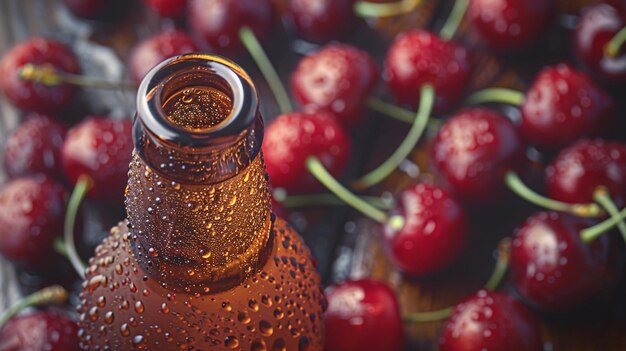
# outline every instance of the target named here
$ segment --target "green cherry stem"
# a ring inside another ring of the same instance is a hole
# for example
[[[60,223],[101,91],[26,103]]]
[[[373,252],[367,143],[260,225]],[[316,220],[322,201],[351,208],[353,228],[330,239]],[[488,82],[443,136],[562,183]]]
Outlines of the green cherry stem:
[[[605,45],[604,50],[605,55],[611,58],[615,58],[619,56],[622,47],[626,41],[626,26],[620,30],[620,31],[616,33],[610,41]]]
[[[513,89],[503,88],[487,88],[475,92],[468,97],[465,101],[464,105],[475,105],[489,103],[502,103],[517,106],[522,106],[525,100],[525,93]]]
[[[9,320],[18,313],[27,307],[51,304],[62,304],[66,302],[68,297],[68,292],[62,287],[58,285],[54,285],[42,289],[23,298],[2,313],[0,317],[0,329],[2,329]]]
[[[379,183],[391,174],[413,150],[419,141],[427,125],[434,104],[435,92],[432,85],[428,84],[421,87],[420,96],[420,105],[417,114],[414,119],[411,127],[407,135],[400,145],[388,159],[374,170],[354,181],[353,186],[357,189],[366,189]]]
[[[606,220],[592,227],[581,230],[580,236],[583,241],[588,244],[592,242],[597,238],[603,234],[610,230],[620,223],[626,220],[626,208],[623,209],[614,216],[612,216]]]
[[[85,175],[81,175],[78,180],[70,197],[66,213],[64,225],[64,234],[65,252],[73,267],[80,277],[84,276],[86,266],[80,258],[77,252],[74,239],[74,233],[76,217],[81,204],[87,193],[93,184],[91,178]]]
[[[340,199],[366,216],[381,224],[387,223],[391,218],[386,213],[367,202],[351,192],[334,178],[327,170],[318,158],[313,155],[306,160],[306,166],[310,173],[328,189]]]
[[[600,217],[604,215],[604,211],[595,203],[579,204],[572,204],[559,201],[548,198],[537,193],[526,185],[515,172],[509,171],[505,176],[504,181],[508,188],[517,195],[529,202],[538,206],[551,210],[568,213],[581,217],[594,218]]]
[[[609,215],[614,218],[619,218],[619,210],[613,201],[606,187],[598,187],[595,191],[593,195],[593,200],[597,203],[604,208]],[[617,223],[617,227],[621,234],[626,243],[626,223],[622,220]]]
[[[498,257],[495,265],[494,270],[484,286],[484,288],[491,290],[496,290],[501,283],[507,272],[509,263],[511,240],[510,238],[504,238],[498,246]],[[439,310],[427,312],[419,312],[408,314],[403,317],[403,321],[406,323],[414,323],[440,321],[449,317],[453,312],[453,307],[450,306]]]
[[[286,208],[292,208],[316,206],[330,205],[331,206],[345,206],[346,203],[333,194],[324,194],[303,195],[287,196],[283,200],[276,199]],[[390,210],[391,204],[379,197],[369,196],[361,196],[360,198],[377,208],[383,210]]]
[[[411,124],[415,119],[415,112],[411,111],[395,105],[388,103],[377,98],[371,97],[373,98],[368,98],[365,102],[365,104],[369,109],[405,123]]]
[[[510,256],[511,240],[510,238],[506,238],[501,240],[498,246],[498,256],[494,270],[484,286],[487,290],[496,290],[499,286],[503,280],[506,275],[508,269]]]
[[[42,65],[26,64],[19,70],[19,75],[22,79],[39,83],[46,86],[57,86],[63,84],[69,84],[79,86],[86,88],[119,90],[136,90],[136,85],[130,82],[116,81],[111,81],[92,77],[88,77],[55,70],[51,65]]]
[[[354,5],[353,9],[356,16],[361,17],[372,17],[376,18],[397,16],[411,12],[420,4],[422,0],[401,0],[389,3],[376,3],[365,1],[357,1]]]
[[[239,38],[250,54],[256,63],[267,82],[273,94],[282,113],[289,113],[293,111],[293,107],[288,94],[278,74],[253,31],[248,27],[243,26],[239,32]]]
[[[453,307],[447,307],[442,309],[433,311],[423,312],[417,312],[408,314],[403,317],[403,321],[408,324],[413,323],[418,323],[431,322],[443,320],[447,318],[451,315],[453,311]]]
[[[467,10],[469,4],[469,0],[456,0],[450,14],[447,19],[440,31],[439,36],[444,40],[448,41],[452,39],[456,33],[465,14]]]

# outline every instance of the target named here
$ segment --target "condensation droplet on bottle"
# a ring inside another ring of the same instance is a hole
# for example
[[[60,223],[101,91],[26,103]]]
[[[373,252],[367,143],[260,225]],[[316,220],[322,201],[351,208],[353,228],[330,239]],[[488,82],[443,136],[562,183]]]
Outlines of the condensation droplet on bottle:
[[[140,301],[136,301],[134,307],[135,312],[139,313],[143,313],[145,309],[144,304]]]
[[[273,333],[273,329],[272,324],[265,320],[261,320],[259,323],[259,330],[263,336],[271,336]]]
[[[127,337],[130,336],[130,328],[128,324],[126,323],[122,323],[120,327],[120,332],[123,337]]]
[[[238,347],[239,345],[239,341],[236,337],[231,335],[232,336],[227,336],[224,341],[225,346],[231,349],[234,349]]]

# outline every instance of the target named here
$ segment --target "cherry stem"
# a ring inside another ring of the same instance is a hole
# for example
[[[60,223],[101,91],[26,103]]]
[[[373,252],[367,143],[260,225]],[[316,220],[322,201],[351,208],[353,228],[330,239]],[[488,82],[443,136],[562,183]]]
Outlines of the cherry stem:
[[[94,183],[89,176],[81,175],[78,180],[70,197],[66,213],[64,225],[64,234],[65,252],[73,267],[80,277],[83,277],[86,267],[80,258],[77,252],[74,239],[74,230],[77,214],[81,204],[87,193]]]
[[[500,243],[498,247],[498,258],[493,272],[484,286],[486,289],[493,290],[497,289],[505,276],[508,268],[510,254],[511,238],[505,238]],[[431,322],[438,321],[448,318],[453,312],[453,307],[451,306],[439,310],[427,312],[419,312],[408,314],[403,317],[403,321],[406,323]]]
[[[2,313],[0,317],[0,328],[1,330],[4,326],[11,318],[24,309],[28,307],[50,304],[62,304],[66,302],[68,297],[68,292],[62,287],[58,285],[54,285],[42,289],[23,298]]]
[[[39,83],[48,86],[57,86],[63,84],[69,84],[79,86],[86,88],[105,89],[136,90],[136,86],[132,82],[115,81],[111,81],[64,72],[57,70],[51,65],[42,65],[26,64],[19,70],[19,75],[22,79]]]
[[[604,215],[604,211],[595,203],[577,204],[572,204],[563,202],[548,198],[537,193],[526,185],[515,172],[509,171],[505,176],[504,181],[508,188],[516,194],[527,201],[538,206],[551,210],[569,213],[580,217],[593,218],[597,218]]]
[[[283,199],[277,199],[284,207],[289,208],[305,207],[325,205],[331,205],[342,206],[347,204],[333,194],[315,194],[313,195],[309,195],[287,196]],[[378,209],[387,210],[391,208],[391,204],[380,197],[366,196],[361,196],[362,199]]]
[[[367,1],[357,1],[354,5],[353,9],[356,16],[361,17],[373,17],[377,18],[386,17],[391,17],[406,14],[412,11],[420,4],[422,0],[401,0],[389,3],[375,3]]]
[[[415,119],[415,112],[411,111],[395,105],[388,103],[377,98],[369,98],[365,101],[365,105],[370,109],[402,122],[411,124]]]
[[[473,105],[489,103],[502,103],[517,106],[523,105],[525,98],[524,93],[513,89],[505,88],[488,88],[472,93],[465,101],[465,105]]]
[[[306,166],[310,173],[336,196],[349,205],[375,221],[382,224],[387,223],[390,219],[386,213],[367,202],[351,192],[347,188],[341,184],[329,173],[325,167],[317,157],[311,156],[306,161]]]
[[[394,105],[374,97],[370,97],[365,101],[365,105],[370,109],[374,111],[389,117],[408,124],[412,124],[415,120],[416,112],[411,111],[407,109]],[[442,123],[440,120],[436,119],[430,118],[427,125],[428,129],[436,130],[439,129]]]
[[[614,35],[612,39],[605,45],[604,50],[605,55],[611,58],[615,58],[619,56],[622,47],[626,41],[626,27],[624,27]]]
[[[452,39],[456,33],[465,14],[469,4],[469,0],[456,0],[451,11],[449,16],[441,29],[439,35],[442,39],[448,41]]]
[[[435,96],[435,92],[433,86],[429,84],[425,84],[421,89],[420,94],[420,105],[411,127],[407,135],[400,145],[388,159],[375,169],[358,179],[354,181],[353,186],[358,189],[365,189],[373,186],[379,183],[389,176],[402,162],[406,158],[408,157],[419,141],[428,123],[434,102]]]
[[[57,253],[66,258],[69,259],[69,256],[67,252],[65,242],[63,238],[59,237],[54,240],[53,244],[53,248]]]
[[[511,239],[509,238],[505,238],[501,240],[498,246],[498,256],[494,270],[491,275],[487,282],[485,283],[484,288],[491,290],[496,290],[499,286],[503,280],[506,275],[508,268],[510,255]]]
[[[442,309],[433,311],[425,312],[417,312],[413,313],[403,316],[404,323],[416,323],[431,322],[443,320],[449,317],[453,312],[453,307],[447,307]]]
[[[588,244],[592,242],[600,236],[613,228],[617,225],[622,222],[626,219],[626,208],[615,215],[604,221],[592,227],[581,230],[580,235],[582,241]]]
[[[619,218],[619,210],[612,199],[606,187],[598,187],[593,195],[593,200],[603,207],[611,217],[615,218]],[[625,242],[626,242],[626,223],[621,219],[617,224],[617,228],[618,228]]]
[[[239,32],[239,38],[254,60],[268,84],[282,113],[289,113],[293,111],[293,107],[285,87],[282,83],[278,74],[255,34],[249,27],[243,26]]]

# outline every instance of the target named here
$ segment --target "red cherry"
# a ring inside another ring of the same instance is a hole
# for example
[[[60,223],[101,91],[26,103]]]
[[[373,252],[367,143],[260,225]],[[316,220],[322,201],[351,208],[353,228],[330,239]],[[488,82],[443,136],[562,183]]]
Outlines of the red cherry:
[[[487,202],[498,198],[504,188],[503,178],[506,172],[521,166],[523,158],[523,145],[517,130],[511,121],[494,111],[484,108],[469,108],[459,112],[447,120],[437,134],[432,144],[431,157],[435,167],[445,181],[455,193],[465,200],[475,202]]]
[[[609,236],[605,235],[598,238],[589,245],[584,243],[580,237],[580,231],[590,225],[589,221],[580,218],[554,212],[541,212],[530,217],[517,229],[511,251],[510,271],[517,291],[532,304],[544,310],[562,310],[582,302],[608,286],[616,277],[613,271],[618,265],[614,260],[614,250]]]
[[[443,40],[435,34],[420,30],[413,30],[400,35],[396,38],[387,53],[384,71],[384,78],[396,99],[402,103],[410,104],[413,108],[417,108],[419,101],[419,91],[424,84],[429,83],[434,86],[436,94],[435,111],[440,112],[453,106],[462,98],[469,81],[471,66],[467,49],[457,44]]]
[[[385,284],[371,280],[358,280],[348,282],[328,288],[326,294],[328,302],[328,308],[326,312],[326,328],[325,351],[374,351],[405,350],[405,340],[398,302],[394,292]]]
[[[101,19],[121,14],[122,5],[128,3],[122,0],[63,0],[68,8],[74,15],[87,19]]]
[[[543,69],[538,75],[528,91],[521,109],[522,115],[520,131],[525,139],[538,147],[552,150],[564,146],[585,135],[596,133],[610,120],[613,110],[613,101],[607,93],[594,84],[592,80],[585,74],[565,64],[561,64]]]
[[[426,183],[421,183],[409,187],[401,192],[395,209],[391,211],[391,215],[400,215],[406,220],[401,230],[396,230],[389,224],[385,225],[384,230],[385,238],[391,252],[391,257],[395,264],[405,273],[415,276],[423,276],[444,269],[454,262],[460,255],[466,243],[468,229],[465,211],[457,201],[446,191],[434,185]]]
[[[241,43],[239,39],[239,30],[244,26],[250,27],[259,39],[266,38],[271,29],[274,15],[274,9],[271,0],[189,0],[188,11],[189,23],[194,32],[214,49],[224,51],[231,51],[241,48]]]
[[[7,259],[34,269],[40,268],[49,262],[55,256],[52,246],[54,239],[62,234],[65,209],[65,198],[66,194],[62,184],[58,183],[43,175],[17,178],[6,183],[0,192],[0,251]]]
[[[319,42],[326,42],[339,37],[350,29],[356,21],[353,9],[354,0],[289,0],[287,4],[287,10],[292,19],[295,26],[301,36],[308,40]]]
[[[48,351],[80,351],[78,335],[78,325],[67,314],[59,312],[47,311],[45,312],[36,312],[31,314],[15,316],[6,323],[0,332],[0,349],[4,350],[27,351],[45,350]]]
[[[528,309],[512,297],[505,294],[486,290],[479,290],[455,306],[453,314],[445,324],[439,343],[440,351],[504,350],[509,351],[543,351],[543,345],[538,324]]]
[[[176,30],[158,33],[138,43],[131,52],[128,65],[131,78],[138,86],[147,73],[158,64],[171,57],[183,54],[201,51],[191,37],[185,31]]]
[[[501,50],[520,49],[535,43],[544,34],[551,23],[556,8],[554,0],[470,0],[468,12],[472,25],[479,33],[484,41],[490,46]]]
[[[622,83],[626,81],[626,55],[621,55],[614,58],[605,55],[605,46],[612,39],[614,35],[626,25],[626,14],[625,9],[608,3],[600,3],[584,9],[573,34],[573,38],[575,53],[577,57],[586,67],[593,74],[609,82],[618,83]]]
[[[76,87],[68,84],[63,84],[56,86],[46,86],[36,82],[22,79],[19,74],[22,67],[26,64],[45,65],[50,66],[57,70],[75,74],[79,73],[79,65],[76,58],[69,48],[58,42],[47,39],[36,37],[19,44],[6,53],[0,62],[0,76],[4,77],[0,81],[0,89],[13,104],[24,110],[45,113],[52,113],[61,111],[69,105],[76,91]]]
[[[170,17],[175,18],[182,17],[185,12],[187,4],[187,0],[144,0],[144,4],[155,12],[162,17]]]
[[[131,134],[132,124],[128,119],[119,120],[108,118],[91,116],[70,130],[67,135],[66,140],[62,148],[63,169],[67,179],[74,185],[81,175],[87,175],[93,180],[93,185],[87,196],[112,203],[121,202],[127,180],[127,174],[133,148],[133,143]]]
[[[331,113],[337,116],[339,120],[348,124],[354,124],[358,121],[363,119],[363,103],[373,87],[378,75],[376,65],[368,53],[346,44],[329,44],[318,51],[302,59],[291,77],[292,87],[295,99],[301,104],[306,111]]]
[[[61,176],[61,157],[60,152],[66,132],[66,128],[54,119],[45,115],[31,114],[26,119],[19,127],[12,132],[6,142],[4,152],[4,163],[5,169],[9,177],[14,177],[32,174],[41,173],[56,177]]]
[[[346,166],[349,158],[351,146],[348,134],[333,116],[324,114],[289,113],[280,116],[269,124],[265,132],[265,139],[263,145],[264,158],[271,186],[275,188],[284,188],[289,193],[313,192],[320,189],[321,185],[308,171],[305,164],[307,159],[312,156],[316,156],[333,176],[341,175]]]
[[[546,167],[545,176],[548,194],[551,198],[570,203],[586,203],[593,202],[593,195],[597,188],[601,186],[606,188],[613,199],[622,204],[626,203],[626,144],[601,140],[581,140],[562,150],[552,162]]]

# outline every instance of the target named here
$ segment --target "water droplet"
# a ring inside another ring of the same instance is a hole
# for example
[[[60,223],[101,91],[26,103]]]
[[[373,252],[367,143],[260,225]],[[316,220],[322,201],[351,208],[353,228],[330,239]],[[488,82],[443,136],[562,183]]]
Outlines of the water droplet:
[[[128,324],[127,323],[123,323],[120,327],[120,332],[123,337],[128,337],[130,334],[130,328]]]
[[[145,308],[142,302],[140,301],[136,301],[134,307],[135,311],[138,313],[142,313],[144,312]]]
[[[232,336],[227,336],[224,341],[225,346],[231,349],[234,349],[238,347],[239,346],[239,342],[237,338],[236,337],[231,335]]]
[[[259,330],[263,336],[271,336],[273,333],[273,329],[272,324],[265,320],[261,320],[259,323]]]

